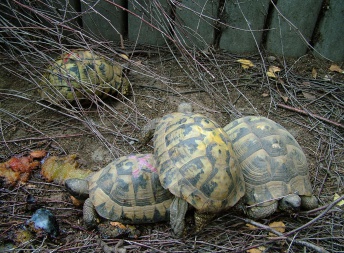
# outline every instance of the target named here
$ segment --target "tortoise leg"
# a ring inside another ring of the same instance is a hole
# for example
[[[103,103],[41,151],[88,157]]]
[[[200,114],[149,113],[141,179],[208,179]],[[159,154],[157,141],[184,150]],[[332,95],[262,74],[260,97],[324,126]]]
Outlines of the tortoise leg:
[[[311,210],[316,208],[317,206],[318,208],[318,201],[316,197],[314,196],[300,196],[301,198],[301,207],[307,210]]]
[[[93,228],[97,226],[97,214],[93,204],[90,198],[89,198],[85,200],[83,208],[83,219],[86,226],[86,227],[91,228]]]
[[[195,224],[196,229],[196,233],[200,232],[206,225],[210,223],[211,219],[212,221],[216,215],[214,214],[204,213],[200,213],[196,210],[194,214]]]
[[[256,206],[249,208],[247,208],[247,212],[246,210],[248,216],[253,219],[261,219],[269,216],[274,213],[277,209],[278,204],[277,200],[270,204],[272,205],[264,206]]]
[[[185,226],[185,216],[188,208],[188,204],[185,200],[176,197],[172,202],[170,208],[170,222],[171,226],[174,236],[179,237],[181,237],[183,234]]]

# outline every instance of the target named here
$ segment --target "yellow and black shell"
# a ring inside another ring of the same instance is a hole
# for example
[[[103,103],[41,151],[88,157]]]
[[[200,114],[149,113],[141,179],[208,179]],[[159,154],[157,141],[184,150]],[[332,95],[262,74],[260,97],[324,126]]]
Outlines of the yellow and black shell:
[[[130,86],[128,79],[124,75],[123,68],[119,63],[110,61],[90,51],[81,49],[77,50],[73,50],[58,57],[47,69],[41,82],[41,88],[40,93],[42,98],[48,100],[56,100],[60,101],[65,99],[69,101],[80,100],[89,100],[89,95],[94,94],[102,98],[106,97],[109,94],[121,93],[123,95],[128,95]]]
[[[269,200],[277,200],[289,194],[297,193],[299,196],[312,196],[312,189],[309,174],[308,166],[306,157],[300,146],[292,135],[283,127],[277,123],[264,117],[248,116],[235,120],[223,128],[228,134],[234,150],[234,158],[238,160],[238,164],[243,173],[246,185],[246,192],[244,200],[248,205],[254,205],[258,203],[263,203],[259,206],[270,205]]]
[[[163,117],[158,124],[154,136],[154,154],[161,183],[164,188],[168,189],[176,196],[183,199],[196,208],[199,213],[216,213],[227,209],[235,205],[244,194],[245,188],[242,172],[235,167],[235,161],[231,158],[232,150],[227,133],[214,122],[202,115],[191,113],[182,113],[178,112],[169,114]]]
[[[134,224],[151,223],[169,220],[169,209],[173,196],[169,191],[164,189],[161,185],[159,179],[152,154],[139,154],[120,157],[92,176],[89,181],[89,196],[98,214],[103,218],[129,224]]]

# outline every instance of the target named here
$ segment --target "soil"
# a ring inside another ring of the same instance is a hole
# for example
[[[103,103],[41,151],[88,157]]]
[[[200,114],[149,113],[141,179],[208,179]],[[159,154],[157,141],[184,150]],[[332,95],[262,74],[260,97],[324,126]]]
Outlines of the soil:
[[[282,61],[266,58],[267,64],[283,67],[277,78],[266,78],[263,64],[259,58],[251,57],[256,66],[245,71],[233,56],[218,55],[218,70],[210,60],[199,56],[200,64],[210,71],[210,75],[200,68],[197,72],[181,57],[178,65],[169,55],[151,56],[142,54],[133,56],[134,63],[128,76],[132,86],[132,94],[127,97],[108,98],[101,102],[79,106],[53,105],[40,99],[34,79],[14,62],[9,63],[3,56],[0,74],[0,150],[0,158],[2,163],[16,155],[28,154],[32,150],[47,150],[50,156],[63,156],[77,153],[82,163],[82,168],[96,170],[102,168],[115,158],[132,153],[152,153],[152,142],[140,147],[141,130],[150,120],[175,111],[180,102],[192,102],[195,112],[203,114],[224,126],[236,118],[248,115],[259,115],[268,117],[284,126],[292,133],[303,148],[308,160],[313,191],[320,201],[320,206],[331,204],[335,193],[343,196],[344,165],[343,128],[306,115],[279,107],[278,104],[285,104],[295,108],[302,108],[343,125],[344,74],[328,71],[331,63],[308,56],[295,61],[287,61],[286,67]],[[119,238],[102,238],[98,230],[87,230],[82,221],[82,208],[73,205],[63,185],[45,181],[37,168],[27,182],[8,187],[3,181],[0,190],[1,198],[0,217],[0,251],[21,251],[68,252],[118,252],[123,249],[129,252],[222,252],[234,251],[238,252],[265,247],[266,252],[297,252],[306,246],[281,239],[272,239],[263,228],[250,229],[244,216],[235,213],[222,214],[198,234],[193,234],[192,211],[187,220],[189,234],[179,240],[172,237],[167,223],[137,226],[142,234],[137,238],[131,238],[124,234],[122,242]],[[306,241],[332,252],[343,251],[343,219],[336,216],[343,215],[343,208],[338,206],[321,219],[315,220],[312,226],[307,226],[292,238]],[[34,234],[30,241],[15,239],[18,231],[39,207],[48,208],[56,216],[61,232],[55,239]],[[302,212],[295,216],[279,213],[259,222],[266,225],[274,221],[283,221],[288,232],[314,219],[323,209],[312,212]],[[33,204],[27,200],[29,196],[35,200]],[[315,78],[313,69],[318,72]]]

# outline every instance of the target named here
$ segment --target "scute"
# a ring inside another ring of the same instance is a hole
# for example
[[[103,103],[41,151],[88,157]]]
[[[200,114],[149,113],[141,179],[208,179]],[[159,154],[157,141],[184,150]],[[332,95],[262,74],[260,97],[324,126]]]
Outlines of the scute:
[[[42,90],[40,90],[41,96],[43,99],[54,100],[60,100],[67,99],[68,101],[72,101],[76,99],[87,99],[87,94],[95,94],[103,98],[110,94],[120,92],[124,95],[129,94],[129,82],[123,75],[123,67],[119,64],[115,62],[111,62],[100,56],[90,51],[80,49],[78,50],[73,50],[58,57],[47,69],[41,84]]]
[[[119,158],[96,173],[89,179],[89,190],[90,198],[98,214],[104,218],[115,221],[133,224],[149,223],[169,220],[169,208],[173,197],[171,193],[163,188],[160,183],[155,166],[153,155],[149,154],[139,154],[126,156]]]
[[[235,120],[223,128],[228,135],[233,145],[234,157],[237,159],[239,167],[243,172],[246,184],[246,192],[245,199],[247,204],[251,205],[282,197],[288,194],[297,192],[300,195],[311,196],[312,190],[309,178],[307,160],[300,146],[295,139],[285,128],[273,121],[263,117],[248,116]]]
[[[217,212],[227,209],[236,204],[239,199],[244,195],[245,190],[245,186],[242,174],[234,165],[234,160],[231,159],[232,151],[230,142],[226,133],[214,122],[199,114],[178,112],[169,114],[163,117],[158,124],[154,136],[154,154],[161,183],[164,188],[168,189],[176,196],[186,200],[190,204],[196,208],[199,212]]]

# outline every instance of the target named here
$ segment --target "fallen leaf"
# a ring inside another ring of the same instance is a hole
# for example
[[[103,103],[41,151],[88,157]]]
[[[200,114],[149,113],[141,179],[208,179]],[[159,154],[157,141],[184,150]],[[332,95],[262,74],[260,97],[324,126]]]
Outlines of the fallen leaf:
[[[269,93],[262,93],[263,98],[264,97],[268,97],[269,95]]]
[[[313,68],[312,71],[312,76],[315,80],[317,77],[317,72],[315,68]]]
[[[343,206],[344,204],[344,200],[342,200],[336,204],[339,206]],[[334,195],[334,200],[338,199],[340,197],[336,192]]]
[[[286,96],[281,96],[284,102],[287,103],[288,101],[288,97]]]
[[[254,230],[258,228],[257,227],[248,223],[246,225],[250,230]]]
[[[126,60],[130,59],[129,58],[127,55],[123,54],[119,54],[120,57]]]
[[[315,97],[313,94],[306,92],[302,91],[303,96],[308,99],[312,100],[316,99],[316,95]]]
[[[268,72],[276,73],[281,71],[281,68],[280,68],[276,66],[270,65],[272,66],[269,66]]]
[[[341,73],[344,74],[344,71],[337,65],[334,64],[330,66],[329,70],[335,72]]]
[[[83,205],[84,203],[84,201],[79,200],[72,196],[70,196],[70,198],[74,206],[79,207]]]
[[[279,221],[277,222],[273,222],[269,224],[269,227],[277,231],[277,232],[284,233],[285,231],[285,224],[283,222]],[[276,235],[270,232],[269,231],[269,236],[276,236]]]
[[[121,229],[126,229],[126,226],[123,224],[119,222],[110,222],[111,226],[117,227]]]
[[[275,78],[276,78],[275,72],[276,73],[277,73],[281,71],[281,68],[280,68],[276,66],[271,65],[266,73],[268,77]]]
[[[276,75],[272,72],[267,71],[266,73],[268,77],[275,78],[276,78]]]
[[[248,250],[245,252],[252,253],[261,253],[262,251],[257,248],[253,248]]]
[[[254,67],[255,66],[252,61],[245,59],[240,59],[236,61],[242,64],[241,65],[243,69],[247,69],[251,67]]]

